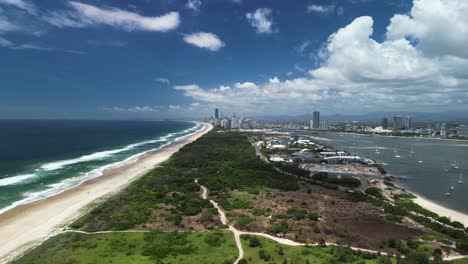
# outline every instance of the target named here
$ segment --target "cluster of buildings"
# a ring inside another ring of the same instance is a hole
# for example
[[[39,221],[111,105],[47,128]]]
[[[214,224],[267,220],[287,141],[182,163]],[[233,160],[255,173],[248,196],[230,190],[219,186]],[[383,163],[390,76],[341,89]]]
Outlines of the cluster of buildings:
[[[468,137],[468,126],[464,125],[450,125],[450,126],[443,122],[429,122],[425,124],[415,125],[411,116],[401,116],[397,115],[393,116],[390,123],[388,118],[384,117],[381,119],[380,126],[362,125],[357,124],[357,122],[347,123],[344,128],[345,131],[385,134],[395,134],[416,135],[438,137]]]
[[[217,127],[221,127],[225,129],[253,129],[255,125],[255,122],[249,119],[247,119],[243,117],[236,117],[235,113],[230,117],[223,114],[224,113],[217,108],[215,110],[214,117],[211,117],[207,120],[205,117],[205,122],[210,122],[213,126]]]
[[[257,147],[265,148],[269,154],[267,157],[269,161],[276,162],[282,162],[291,163],[295,162],[304,163],[312,163],[319,164],[323,163],[332,164],[345,164],[350,163],[373,164],[374,162],[368,159],[350,155],[348,152],[342,151],[313,142],[309,138],[305,137],[294,138],[294,137],[283,135],[276,135],[266,136],[266,134],[262,140],[257,141]]]
[[[313,119],[311,120],[310,121],[309,129],[314,130],[327,130],[328,128],[328,122],[325,120],[321,122],[320,121],[320,112],[318,111],[314,111],[313,114]]]

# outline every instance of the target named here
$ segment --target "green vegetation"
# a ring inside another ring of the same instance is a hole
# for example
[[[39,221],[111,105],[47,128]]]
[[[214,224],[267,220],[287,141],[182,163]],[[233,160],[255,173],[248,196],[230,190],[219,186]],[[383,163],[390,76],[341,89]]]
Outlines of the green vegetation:
[[[349,200],[355,202],[368,202],[384,209],[386,214],[387,212],[386,219],[393,222],[398,222],[404,217],[408,217],[422,225],[436,232],[453,238],[456,242],[456,248],[464,252],[468,252],[468,236],[464,229],[463,224],[451,221],[447,218],[440,217],[436,214],[420,206],[412,201],[409,196],[396,200],[394,205],[389,204],[381,194],[381,191],[376,188],[367,188],[365,193],[360,192],[348,193],[346,197]],[[432,219],[439,221],[440,223],[433,221]],[[414,212],[418,214],[409,213]]]
[[[310,183],[317,185],[320,185],[326,188],[331,189],[338,189],[338,186],[340,186],[348,188],[356,188],[360,186],[361,186],[361,184],[360,180],[354,178],[348,177],[339,178],[331,176],[326,172],[317,172],[310,177],[311,179]]]
[[[376,198],[385,199],[385,198],[382,193],[382,191],[378,188],[374,187],[370,187],[365,190],[365,192],[366,194],[376,197]]]
[[[212,232],[145,232],[95,234],[91,235],[81,234],[63,234],[50,239],[23,257],[13,262],[15,264],[26,264],[33,263],[38,264],[61,263],[107,263],[122,264],[133,263],[137,264],[170,263],[211,263],[215,264],[224,263],[233,263],[238,254],[233,235],[228,231],[216,231]]]
[[[216,195],[221,206],[228,211],[233,209],[250,208],[250,202],[247,196],[242,196],[241,192],[235,193],[230,190],[238,190],[246,192],[257,192],[263,188],[274,188],[282,190],[297,190],[297,181],[295,177],[286,175],[277,171],[270,165],[263,162],[255,155],[255,151],[246,136],[240,133],[221,133],[213,131],[194,142],[187,145],[174,155],[160,167],[153,170],[134,182],[120,193],[106,201],[72,224],[72,228],[90,231],[107,230],[124,230],[136,228],[145,228],[153,223],[165,222],[180,228],[186,228],[181,224],[184,217],[197,215],[213,207],[209,202],[200,198],[198,185],[194,183],[194,178],[199,178],[199,182],[209,188],[211,195]]]
[[[353,251],[346,247],[302,247],[281,245],[272,240],[261,237],[246,235],[242,235],[241,239],[244,250],[244,257],[245,263],[279,263],[277,264],[288,263],[292,264],[296,263],[305,264],[305,263],[322,264],[351,263],[358,264],[373,264],[382,263],[379,258],[387,258],[385,257],[380,257],[374,254]],[[390,263],[396,263],[395,258],[389,258]]]
[[[172,166],[164,166],[150,172],[135,182],[118,194],[100,205],[94,209],[88,214],[79,219],[70,226],[73,228],[80,228],[87,231],[110,230],[124,230],[136,228],[137,225],[142,225],[153,220],[172,222],[174,225],[179,226],[183,216],[192,216],[201,213],[203,209],[213,207],[208,201],[201,198],[199,194],[199,186],[196,185],[191,177],[186,177],[187,172]],[[154,211],[160,210],[161,208],[165,208],[158,215],[162,219],[152,219]]]

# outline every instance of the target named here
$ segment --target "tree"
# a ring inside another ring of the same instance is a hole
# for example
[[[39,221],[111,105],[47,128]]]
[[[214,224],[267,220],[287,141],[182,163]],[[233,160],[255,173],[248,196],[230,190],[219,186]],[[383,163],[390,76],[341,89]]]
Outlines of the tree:
[[[256,247],[260,245],[260,242],[258,238],[254,236],[250,236],[249,241],[249,247]]]
[[[401,260],[400,263],[403,264],[430,264],[430,259],[428,255],[426,253],[422,252],[411,252],[411,253],[407,255],[407,257]]]
[[[284,252],[282,247],[279,247],[278,254],[282,256],[283,254],[284,256]]]

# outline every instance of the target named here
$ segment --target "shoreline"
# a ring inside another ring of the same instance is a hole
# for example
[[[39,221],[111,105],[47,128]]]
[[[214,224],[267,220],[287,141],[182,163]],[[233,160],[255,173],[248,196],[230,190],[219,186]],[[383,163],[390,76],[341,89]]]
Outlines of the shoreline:
[[[30,203],[18,206],[0,214],[0,232],[3,242],[0,246],[0,263],[6,263],[13,260],[24,252],[38,245],[49,237],[54,235],[60,231],[60,226],[73,220],[83,214],[83,210],[92,203],[99,199],[109,195],[114,194],[127,186],[133,181],[152,169],[169,158],[185,145],[194,141],[212,129],[211,124],[203,123],[203,127],[195,132],[181,137],[176,141],[160,149],[144,154],[135,162],[114,168],[110,168],[103,171],[103,175],[89,180],[55,195]]]
[[[387,135],[383,135],[375,133],[374,134],[370,134],[351,132],[343,132],[337,131],[325,130],[321,131],[319,130],[315,132],[319,132],[339,133],[354,135],[358,135],[375,136],[381,137],[400,138],[406,138],[434,140],[449,141],[459,141],[463,142],[468,143],[468,139],[459,139],[443,138],[431,137],[411,136],[405,136]],[[312,131],[314,130],[310,130],[308,131]]]
[[[413,199],[413,203],[414,202],[422,207],[431,211],[438,214],[439,216],[443,216],[447,217],[451,220],[453,221],[457,221],[465,225],[465,227],[468,227],[468,214],[446,207],[435,202],[416,193],[411,192],[409,192],[417,197]]]
[[[413,202],[441,216],[449,217],[448,218],[453,221],[457,221],[468,227],[468,214],[439,204],[429,199],[418,193],[414,192],[409,188],[403,187],[397,183],[393,182],[399,189],[403,189],[408,190],[409,194],[410,193],[417,197],[412,200]],[[420,139],[418,138],[427,139],[438,140],[447,141],[445,140],[452,141],[462,141],[466,142],[468,140],[456,139],[429,138],[421,137],[394,136],[381,135],[375,134],[362,134],[350,132],[341,132],[327,131],[334,133],[344,133],[354,135],[360,135],[375,136],[384,137],[407,138],[413,138]]]

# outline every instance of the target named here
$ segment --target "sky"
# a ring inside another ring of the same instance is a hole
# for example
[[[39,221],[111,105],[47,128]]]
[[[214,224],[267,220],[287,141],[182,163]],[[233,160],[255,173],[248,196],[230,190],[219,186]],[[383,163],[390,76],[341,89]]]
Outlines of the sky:
[[[138,1],[112,0],[39,0],[0,0],[0,118],[183,118],[211,116],[216,106],[226,114],[234,112],[244,116],[303,115],[316,110],[329,114],[365,114],[375,112],[422,112],[467,111],[468,95],[468,0],[342,0],[338,1],[302,0],[142,0]]]

